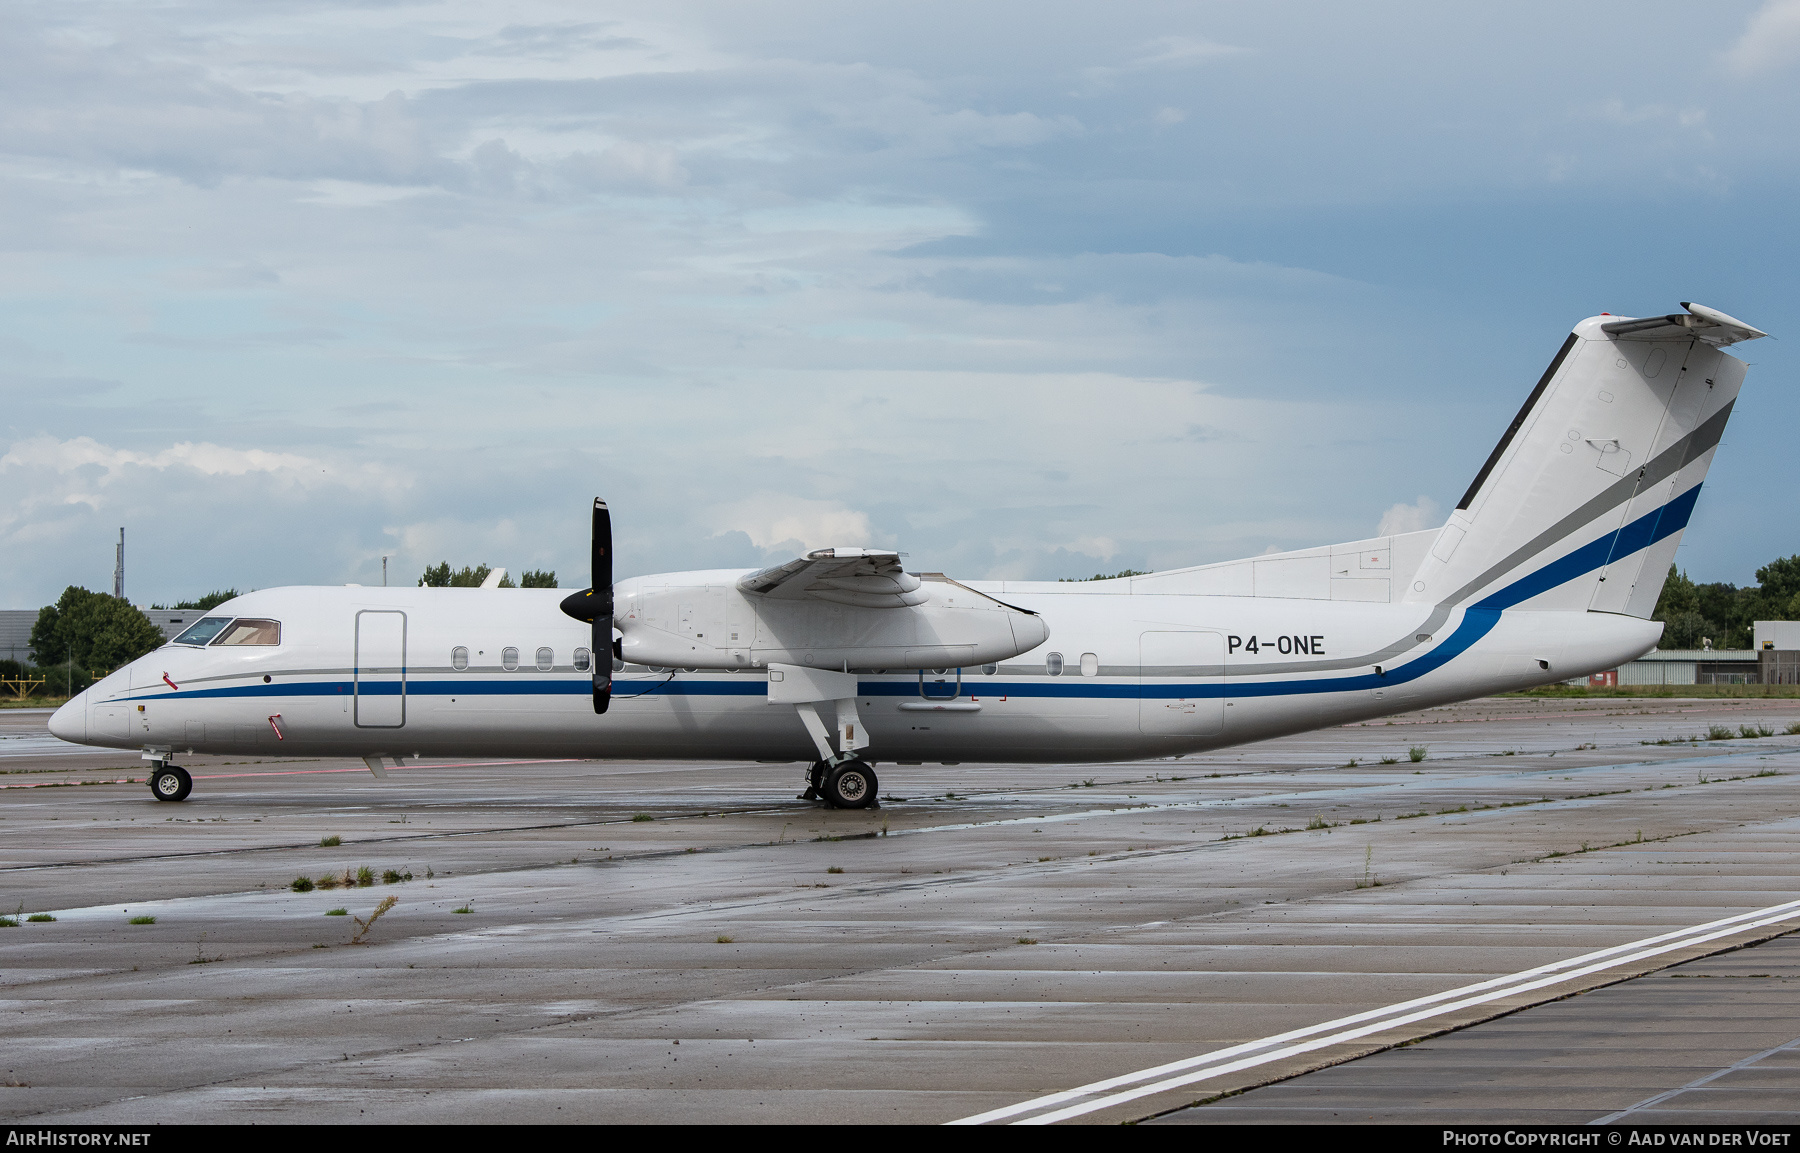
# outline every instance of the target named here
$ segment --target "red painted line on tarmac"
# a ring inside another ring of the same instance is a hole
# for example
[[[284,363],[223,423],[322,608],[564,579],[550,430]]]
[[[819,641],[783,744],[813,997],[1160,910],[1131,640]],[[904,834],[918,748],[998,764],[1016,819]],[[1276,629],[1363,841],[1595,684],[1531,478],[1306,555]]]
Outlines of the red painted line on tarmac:
[[[193,774],[194,780],[204,780],[291,775],[356,773],[368,773],[367,767],[314,770],[276,770],[258,773],[218,774]],[[538,760],[515,760],[488,762],[468,762],[406,765],[408,769],[432,769],[562,763],[572,763],[579,758],[562,758]],[[81,782],[54,781],[0,784],[0,788],[11,789],[107,784],[136,784],[145,782],[131,779]]]
[[[85,785],[142,783],[130,780],[121,779],[105,781],[68,781],[0,784],[0,788],[18,789],[44,787],[73,787]]]
[[[258,773],[220,774],[194,774],[194,780],[222,779],[287,775],[354,773],[369,773],[366,767],[313,770],[276,770]],[[562,758],[537,760],[514,760],[490,762],[470,762],[405,765],[405,769],[431,769],[500,766],[575,762],[578,758]]]

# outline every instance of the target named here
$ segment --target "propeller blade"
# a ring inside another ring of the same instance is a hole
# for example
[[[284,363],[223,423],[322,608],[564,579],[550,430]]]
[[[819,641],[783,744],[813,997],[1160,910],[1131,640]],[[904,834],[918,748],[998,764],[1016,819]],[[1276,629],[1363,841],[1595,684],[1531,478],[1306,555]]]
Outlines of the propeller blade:
[[[598,714],[606,713],[611,697],[613,663],[616,653],[612,637],[614,612],[611,516],[604,501],[597,498],[594,502],[591,536],[591,572],[593,587],[572,593],[560,602],[560,610],[572,618],[592,626],[590,657],[593,683],[594,710]]]
[[[614,650],[612,637],[614,612],[612,543],[612,531],[610,513],[604,500],[594,500],[591,539],[591,571],[593,602],[591,658],[593,674],[593,698],[595,713],[606,713],[611,697]]]

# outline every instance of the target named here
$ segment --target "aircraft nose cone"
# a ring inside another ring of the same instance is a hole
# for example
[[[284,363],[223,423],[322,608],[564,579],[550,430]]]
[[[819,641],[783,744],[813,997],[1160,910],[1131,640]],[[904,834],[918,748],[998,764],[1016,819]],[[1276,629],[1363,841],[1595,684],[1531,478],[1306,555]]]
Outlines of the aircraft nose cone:
[[[48,727],[51,734],[59,739],[75,743],[85,743],[87,736],[87,721],[88,707],[87,694],[85,690],[58,708],[49,720]]]

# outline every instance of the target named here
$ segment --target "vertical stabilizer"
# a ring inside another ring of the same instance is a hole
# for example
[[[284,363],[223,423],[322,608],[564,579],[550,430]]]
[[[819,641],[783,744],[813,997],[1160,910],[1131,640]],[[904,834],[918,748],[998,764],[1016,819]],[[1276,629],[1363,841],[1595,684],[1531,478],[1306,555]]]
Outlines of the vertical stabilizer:
[[[1403,596],[1406,601],[1446,605],[1612,612],[1649,617],[1744,377],[1745,365],[1719,347],[1766,334],[1701,305],[1684,305],[1689,313],[1642,319],[1593,317],[1577,325],[1460,502]]]

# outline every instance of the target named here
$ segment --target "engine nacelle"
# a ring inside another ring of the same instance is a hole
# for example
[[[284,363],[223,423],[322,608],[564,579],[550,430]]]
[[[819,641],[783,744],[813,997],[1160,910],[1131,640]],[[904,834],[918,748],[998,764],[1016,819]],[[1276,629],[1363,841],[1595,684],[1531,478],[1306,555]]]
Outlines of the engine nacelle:
[[[840,670],[969,667],[1011,659],[1046,642],[1050,632],[1039,615],[1011,607],[938,574],[838,578],[817,582],[806,595],[783,598],[758,594],[740,587],[755,574],[754,570],[711,570],[631,578],[615,585],[615,624],[622,634],[621,652],[625,661],[652,666],[717,669],[761,668],[774,663]]]

